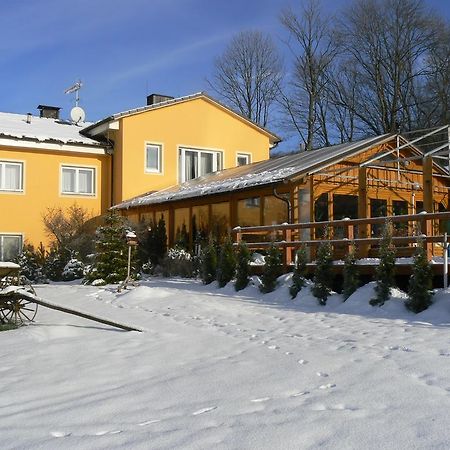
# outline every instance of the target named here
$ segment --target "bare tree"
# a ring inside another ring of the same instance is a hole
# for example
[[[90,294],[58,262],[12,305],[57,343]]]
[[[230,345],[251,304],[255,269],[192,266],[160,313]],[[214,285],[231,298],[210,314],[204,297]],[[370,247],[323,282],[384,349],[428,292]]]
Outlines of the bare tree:
[[[421,93],[420,114],[421,112],[421,126],[426,126],[430,127],[438,125],[448,124],[450,121],[450,25],[436,20],[437,32],[437,38],[429,53],[426,63],[429,68],[424,86]]]
[[[341,43],[346,65],[356,74],[349,97],[344,88],[335,104],[352,112],[359,128],[367,132],[377,134],[395,131],[399,126],[410,129],[418,124],[418,106],[422,101],[419,96],[420,88],[427,74],[428,68],[424,63],[435,41],[436,28],[433,24],[433,16],[425,8],[422,0],[354,0],[343,16],[336,33]]]
[[[355,113],[355,109],[357,98],[357,74],[354,68],[344,60],[334,65],[330,70],[328,78],[329,81],[326,88],[326,96],[328,97],[330,105],[330,111],[328,117],[330,128],[334,129],[337,134],[340,143],[352,141],[360,136],[357,129],[357,119]]]
[[[325,15],[317,1],[310,0],[299,9],[298,13],[291,8],[286,9],[281,16],[281,22],[289,33],[289,39],[287,43],[294,57],[294,66],[292,76],[282,97],[282,102],[289,127],[297,132],[307,150],[311,150],[315,143],[330,145],[328,126],[329,103],[326,94],[327,72],[335,57],[337,49],[330,32],[330,18]]]
[[[60,251],[77,252],[83,257],[93,249],[94,233],[91,226],[88,225],[93,216],[84,208],[74,203],[65,210],[60,207],[47,208],[42,218],[46,233],[52,242],[52,245]]]
[[[270,37],[258,31],[242,31],[233,38],[223,54],[215,60],[215,71],[212,79],[207,81],[211,88],[233,108],[249,119],[263,126],[268,124],[271,109],[278,94],[282,73],[282,62],[277,50]]]

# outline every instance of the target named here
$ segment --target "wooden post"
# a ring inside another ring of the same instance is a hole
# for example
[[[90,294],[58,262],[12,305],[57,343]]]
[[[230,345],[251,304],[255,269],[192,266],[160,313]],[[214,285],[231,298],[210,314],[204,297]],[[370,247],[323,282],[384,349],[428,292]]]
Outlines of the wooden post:
[[[348,225],[347,228],[348,249],[348,253],[350,253],[354,238],[355,238],[354,233],[354,225]]]
[[[174,246],[175,239],[174,218],[174,210],[173,206],[170,206],[168,212],[168,234],[169,248]]]
[[[424,213],[424,217],[421,223],[421,233],[427,236],[427,237],[431,237],[433,234],[432,220],[431,219],[427,219],[427,217]],[[433,249],[434,245],[433,242],[429,242],[425,241],[424,243],[424,247],[427,257],[429,261],[432,259],[433,253]]]
[[[433,212],[434,207],[433,192],[433,176],[432,172],[433,166],[432,157],[423,157],[423,204],[425,212]],[[432,221],[425,219],[422,225],[422,232],[428,236],[432,236],[433,232],[432,227]],[[425,247],[427,255],[428,260],[431,260],[433,252],[433,243],[425,243]]]
[[[292,247],[286,245],[285,250],[285,257],[284,259],[285,270],[286,272],[289,267],[292,262]],[[292,242],[292,230],[290,229],[285,229],[284,232],[284,240],[287,244],[288,243]]]
[[[423,204],[425,212],[433,212],[433,178],[432,169],[433,167],[432,158],[428,156],[423,158]]]
[[[260,221],[259,225],[265,225],[264,220],[264,212],[265,206],[264,208],[265,202],[265,198],[264,196],[260,196],[259,199],[259,210],[260,208],[259,215],[259,221]],[[272,224],[267,224],[270,225]]]
[[[230,196],[229,204],[230,212],[230,225],[231,229],[232,229],[237,226],[238,226],[238,211],[237,202],[234,196]]]
[[[443,256],[444,256],[443,261],[443,283],[444,289],[448,289],[448,248],[447,233],[444,234],[443,251],[444,249]]]
[[[236,227],[235,231],[236,230],[237,230],[236,235],[236,243],[239,244],[242,242],[242,232],[240,231],[240,227]]]
[[[358,171],[358,218],[368,218],[368,209],[367,186],[367,169],[364,167],[360,167]],[[358,225],[358,236],[361,238],[368,238],[370,234],[370,227],[368,224]],[[368,256],[370,245],[368,244],[360,244],[358,248],[358,258],[365,258]]]
[[[315,222],[315,209],[314,198],[315,200],[314,193],[314,176],[310,174],[310,181],[309,179],[310,185],[309,187],[310,191],[310,222]],[[312,261],[315,259],[316,255],[316,246],[311,246],[310,249],[310,260]],[[315,235],[316,229],[314,228],[310,228],[310,240],[314,240],[315,239]]]

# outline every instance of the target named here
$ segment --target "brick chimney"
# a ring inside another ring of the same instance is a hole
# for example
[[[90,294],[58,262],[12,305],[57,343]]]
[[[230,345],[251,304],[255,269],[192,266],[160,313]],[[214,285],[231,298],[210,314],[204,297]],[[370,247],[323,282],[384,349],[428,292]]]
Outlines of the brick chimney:
[[[165,95],[157,94],[154,93],[147,96],[147,104],[148,106],[174,99],[174,97]]]

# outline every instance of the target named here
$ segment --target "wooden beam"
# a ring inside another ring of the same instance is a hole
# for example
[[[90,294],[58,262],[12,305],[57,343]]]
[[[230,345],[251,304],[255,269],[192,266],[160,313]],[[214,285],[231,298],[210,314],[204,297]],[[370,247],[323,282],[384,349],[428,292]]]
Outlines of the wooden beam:
[[[423,162],[423,193],[424,197],[423,202],[424,210],[428,212],[433,212],[433,176],[432,172],[433,166],[432,157],[424,157]]]
[[[358,218],[364,219],[368,217],[368,206],[367,183],[367,168],[361,166],[358,171]],[[359,258],[366,258],[369,253],[370,245],[365,244],[361,244],[357,249]],[[359,237],[364,238],[370,237],[369,227],[367,224],[363,224],[358,227]]]

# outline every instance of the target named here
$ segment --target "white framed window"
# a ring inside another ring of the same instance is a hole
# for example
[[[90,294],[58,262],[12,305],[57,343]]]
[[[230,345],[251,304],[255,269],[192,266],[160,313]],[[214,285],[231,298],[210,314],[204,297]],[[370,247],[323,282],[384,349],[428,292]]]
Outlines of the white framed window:
[[[62,194],[91,195],[95,195],[95,168],[85,167],[65,166],[61,166],[61,190]]]
[[[246,165],[251,163],[251,155],[247,153],[237,153],[236,160],[236,162],[237,166],[241,166]]]
[[[22,249],[22,235],[6,234],[0,234],[0,261],[13,261],[20,253]]]
[[[154,144],[148,143],[145,147],[145,172],[152,173],[162,173],[162,146],[159,144]]]
[[[0,161],[0,191],[6,191],[19,192],[23,191],[23,162],[4,161]]]
[[[180,181],[183,182],[208,174],[222,169],[222,152],[218,151],[187,148],[180,148],[179,159],[180,177]]]

